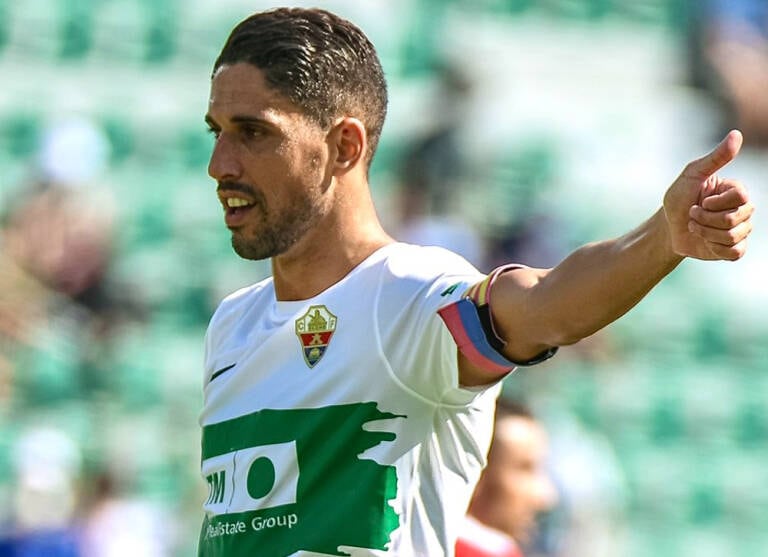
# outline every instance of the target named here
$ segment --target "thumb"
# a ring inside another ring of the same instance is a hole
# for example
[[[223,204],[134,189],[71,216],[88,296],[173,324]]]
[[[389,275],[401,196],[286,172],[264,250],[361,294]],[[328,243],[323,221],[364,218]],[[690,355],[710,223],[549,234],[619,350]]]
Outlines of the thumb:
[[[686,173],[691,174],[696,178],[707,179],[735,158],[739,152],[744,138],[739,130],[731,130],[725,137],[712,151],[700,158],[690,162],[686,168]]]

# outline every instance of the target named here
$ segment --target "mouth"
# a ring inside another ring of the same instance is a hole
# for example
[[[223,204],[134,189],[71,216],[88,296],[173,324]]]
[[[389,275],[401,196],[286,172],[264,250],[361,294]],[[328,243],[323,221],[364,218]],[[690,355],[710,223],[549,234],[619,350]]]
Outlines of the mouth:
[[[221,199],[223,205],[225,216],[225,224],[229,229],[237,228],[243,225],[249,213],[253,210],[256,205],[255,203],[243,197],[234,195],[230,196],[223,196]]]

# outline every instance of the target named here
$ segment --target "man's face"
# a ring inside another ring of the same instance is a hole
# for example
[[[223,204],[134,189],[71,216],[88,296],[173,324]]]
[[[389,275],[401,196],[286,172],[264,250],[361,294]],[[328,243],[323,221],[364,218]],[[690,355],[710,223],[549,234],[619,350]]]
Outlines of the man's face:
[[[484,472],[484,516],[479,518],[491,526],[510,535],[517,541],[524,544],[529,542],[535,532],[536,516],[541,512],[551,509],[556,502],[556,493],[553,485],[543,468],[547,447],[545,431],[534,421],[524,417],[502,417],[497,423],[494,444],[490,453],[488,466]]]
[[[285,253],[300,241],[330,210],[330,195],[326,195],[331,182],[326,131],[308,118],[286,98],[268,86],[261,70],[247,63],[220,66],[213,78],[206,120],[216,138],[208,169],[210,176],[218,182],[218,195],[225,212],[225,223],[232,233],[232,246],[241,257],[249,259],[265,259]]]

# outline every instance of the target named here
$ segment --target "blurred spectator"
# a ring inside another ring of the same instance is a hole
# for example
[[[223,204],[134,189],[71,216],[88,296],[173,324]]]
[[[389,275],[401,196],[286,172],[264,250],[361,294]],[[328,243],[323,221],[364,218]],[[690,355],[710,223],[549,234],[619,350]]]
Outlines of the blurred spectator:
[[[0,229],[0,259],[3,263],[0,281],[4,291],[0,296],[0,348],[13,376],[18,360],[31,352],[39,354],[56,354],[57,346],[48,339],[53,336],[78,349],[72,357],[74,375],[68,378],[68,385],[85,388],[104,383],[106,379],[91,363],[103,358],[98,355],[107,345],[126,315],[123,302],[107,284],[107,274],[112,254],[112,220],[108,202],[101,203],[99,194],[42,183],[31,185],[21,200],[10,208]],[[29,388],[36,389],[35,369],[27,369],[24,379]]]
[[[114,240],[116,235],[115,202],[109,189],[100,182],[100,173],[105,162],[105,140],[88,120],[75,119],[62,122],[51,127],[46,134],[36,162],[36,179],[21,185],[2,215],[0,226],[0,377],[9,378],[5,392],[14,387],[12,380],[16,363],[27,348],[38,353],[54,353],[56,348],[45,340],[47,334],[62,338],[74,348],[74,371],[80,375],[68,379],[72,385],[86,389],[105,384],[109,365],[104,354],[121,325],[141,317],[143,311],[128,291],[110,282],[109,270],[115,254]],[[34,370],[28,370],[27,377],[34,378]]]
[[[21,437],[14,450],[16,483],[13,498],[13,517],[5,532],[0,532],[0,557],[80,557],[79,544],[74,515],[77,502],[76,486],[80,468],[80,455],[76,445],[68,436],[58,430],[50,428],[40,428],[29,431]]]
[[[448,64],[437,67],[438,94],[432,105],[434,122],[429,132],[416,140],[408,147],[400,170],[399,213],[398,229],[394,236],[403,241],[423,245],[436,245],[447,248],[461,255],[477,266],[482,263],[484,251],[482,237],[461,217],[461,213],[454,205],[459,191],[468,181],[468,163],[460,144],[461,127],[465,118],[472,88],[471,80],[460,68]]]
[[[82,531],[82,557],[162,557],[170,554],[169,546],[176,533],[176,520],[165,515],[157,508],[149,502],[126,494],[119,484],[119,479],[107,470],[95,475],[92,492],[83,518]]]
[[[0,406],[12,396],[13,361],[16,346],[35,343],[32,324],[44,321],[46,308],[51,292],[21,267],[9,253],[3,251],[3,245],[1,241],[4,237],[0,229]]]
[[[461,67],[447,63],[438,66],[435,73],[438,88],[434,99],[431,104],[432,112],[426,116],[432,118],[433,122],[428,132],[423,136],[414,140],[406,154],[402,166],[402,176],[403,188],[407,193],[418,191],[424,195],[423,203],[427,212],[443,214],[451,209],[451,203],[455,196],[455,187],[467,174],[467,162],[461,148],[460,138],[462,126],[466,117],[472,91],[472,83],[470,78]]]
[[[723,128],[728,129],[736,127],[742,130],[747,145],[768,147],[768,42],[768,3],[764,0],[706,0],[702,2],[688,1],[691,30],[691,66],[693,83],[712,92],[721,103],[725,113]]]
[[[531,213],[520,221],[512,222],[508,226],[489,235],[488,268],[495,268],[501,265],[505,261],[516,261],[532,267],[549,267],[564,257],[567,252],[564,239],[561,234],[554,232],[562,229],[563,223],[553,216],[537,211],[532,206]]]
[[[46,286],[93,310],[100,310],[104,303],[103,281],[110,256],[112,219],[109,204],[99,193],[77,191],[51,185],[40,185],[25,194],[23,203],[18,204],[8,217],[4,232],[4,243],[7,254],[22,268]]]
[[[557,504],[557,491],[543,468],[547,452],[547,436],[542,426],[534,417],[528,408],[519,403],[507,400],[501,397],[497,405],[494,435],[488,456],[488,463],[481,476],[469,506],[467,519],[456,546],[456,557],[522,557],[524,546],[532,541],[536,532],[537,516],[541,513],[552,509]]]

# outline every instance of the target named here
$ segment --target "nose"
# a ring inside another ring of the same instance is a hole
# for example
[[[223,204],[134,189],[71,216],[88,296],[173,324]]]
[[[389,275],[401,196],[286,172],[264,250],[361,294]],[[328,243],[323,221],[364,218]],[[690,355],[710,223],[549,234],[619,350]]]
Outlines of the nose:
[[[222,133],[215,140],[208,167],[208,174],[215,180],[219,182],[226,181],[236,181],[240,178],[241,172],[241,166],[237,155],[237,151],[235,146],[226,134]]]

